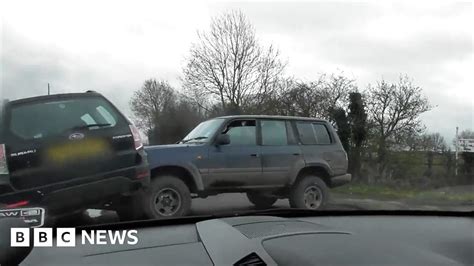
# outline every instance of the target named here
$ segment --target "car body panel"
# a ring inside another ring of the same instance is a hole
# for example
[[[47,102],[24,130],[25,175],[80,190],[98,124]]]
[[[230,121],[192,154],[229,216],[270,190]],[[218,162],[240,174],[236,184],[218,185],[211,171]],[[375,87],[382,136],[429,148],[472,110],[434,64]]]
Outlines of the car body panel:
[[[262,169],[261,146],[231,146],[226,145],[222,146],[209,146],[209,175],[205,183],[205,187],[214,188],[244,187],[249,186],[256,186],[265,184],[262,180]]]
[[[209,172],[208,151],[208,147],[203,145],[195,144],[173,144],[171,145],[165,145],[145,146],[145,149],[148,155],[149,164],[152,171],[160,167],[177,167],[185,169],[191,175],[198,190],[204,190],[203,177],[207,178]]]
[[[280,186],[283,184],[289,184],[300,170],[306,166],[300,145],[289,145],[287,146],[262,146],[262,164],[263,172],[262,181],[270,185]]]

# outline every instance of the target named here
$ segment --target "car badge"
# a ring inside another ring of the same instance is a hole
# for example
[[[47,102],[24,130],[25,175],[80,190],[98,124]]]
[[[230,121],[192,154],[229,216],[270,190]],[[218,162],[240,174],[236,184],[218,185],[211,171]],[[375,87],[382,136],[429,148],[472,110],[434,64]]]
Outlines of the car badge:
[[[84,138],[84,134],[82,133],[74,133],[70,135],[69,138],[71,140],[80,140]]]

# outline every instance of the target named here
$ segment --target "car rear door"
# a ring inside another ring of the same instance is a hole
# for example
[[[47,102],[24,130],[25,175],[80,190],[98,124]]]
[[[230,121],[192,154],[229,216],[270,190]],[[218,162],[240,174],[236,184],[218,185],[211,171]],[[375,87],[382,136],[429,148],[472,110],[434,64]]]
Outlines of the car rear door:
[[[292,125],[289,121],[268,119],[259,121],[261,136],[261,143],[262,165],[263,176],[261,180],[262,184],[271,185],[282,186],[288,183],[291,179],[291,177],[297,174],[298,170],[304,167],[305,162],[299,145],[297,144]]]
[[[133,139],[128,122],[113,105],[100,95],[94,94],[73,94],[68,96],[45,98],[35,100],[11,102],[7,112],[7,158],[11,184],[17,189],[31,189],[63,182],[74,181],[78,183],[99,179],[108,175],[113,175],[115,171],[135,165],[136,155]]]
[[[347,166],[346,154],[341,145],[337,140],[336,133],[329,129],[330,125],[324,122],[302,121],[297,121],[296,126],[298,133],[298,137],[301,144],[303,155],[307,164],[324,164],[328,165],[333,174],[338,174],[345,173]]]

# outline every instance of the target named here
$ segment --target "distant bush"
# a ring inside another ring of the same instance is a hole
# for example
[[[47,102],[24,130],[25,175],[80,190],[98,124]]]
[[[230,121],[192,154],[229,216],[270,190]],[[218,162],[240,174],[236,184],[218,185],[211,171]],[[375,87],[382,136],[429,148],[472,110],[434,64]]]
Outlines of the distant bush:
[[[365,180],[368,180],[368,183],[386,185],[394,187],[412,187],[422,189],[456,185],[474,184],[473,168],[474,154],[472,158],[465,155],[466,159],[460,160],[458,167],[458,176],[454,175],[454,154],[451,152],[442,152],[437,153],[433,152],[409,151],[391,151],[387,157],[387,166],[382,175],[377,171],[375,158],[364,158],[362,168],[362,174],[366,176]]]

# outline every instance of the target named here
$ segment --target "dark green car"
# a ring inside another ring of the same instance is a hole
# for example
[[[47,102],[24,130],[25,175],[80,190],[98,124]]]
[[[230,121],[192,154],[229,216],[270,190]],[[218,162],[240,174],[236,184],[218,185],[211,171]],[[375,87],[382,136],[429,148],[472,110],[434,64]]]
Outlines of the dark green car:
[[[49,217],[60,216],[77,213],[89,208],[112,206],[123,216],[131,215],[133,211],[130,206],[134,201],[130,198],[148,186],[150,180],[147,158],[137,129],[114,105],[101,95],[95,92],[63,94],[36,97],[4,102],[1,110],[0,169],[0,204],[7,208],[30,207],[44,207]]]

